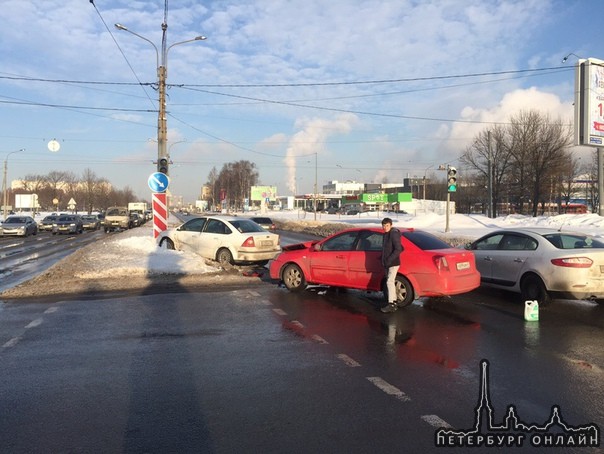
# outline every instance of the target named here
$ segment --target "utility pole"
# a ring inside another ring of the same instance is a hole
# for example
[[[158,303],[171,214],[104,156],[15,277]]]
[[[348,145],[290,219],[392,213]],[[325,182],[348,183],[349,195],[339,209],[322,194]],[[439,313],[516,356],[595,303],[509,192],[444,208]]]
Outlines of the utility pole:
[[[487,168],[488,176],[487,181],[488,203],[488,218],[492,218],[493,212],[493,191],[492,184],[493,186],[492,175],[492,163],[491,140],[491,133],[489,130],[487,133],[487,152],[488,150]]]

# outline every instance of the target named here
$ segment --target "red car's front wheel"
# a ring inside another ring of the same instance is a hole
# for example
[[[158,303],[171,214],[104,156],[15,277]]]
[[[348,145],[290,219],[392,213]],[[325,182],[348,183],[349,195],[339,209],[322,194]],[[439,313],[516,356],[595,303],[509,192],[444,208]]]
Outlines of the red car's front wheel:
[[[306,286],[306,281],[303,273],[299,266],[294,264],[288,264],[284,269],[282,275],[282,279],[284,284],[287,289],[293,292],[297,292],[303,290]]]

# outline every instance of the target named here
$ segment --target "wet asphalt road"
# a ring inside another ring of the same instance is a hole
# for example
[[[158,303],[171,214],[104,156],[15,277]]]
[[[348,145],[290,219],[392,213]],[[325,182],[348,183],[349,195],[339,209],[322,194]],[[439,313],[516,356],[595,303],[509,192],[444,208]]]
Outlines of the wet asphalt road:
[[[522,307],[505,294],[473,293],[448,300],[421,300],[395,314],[385,315],[376,310],[382,303],[379,295],[318,289],[295,295],[266,282],[253,286],[206,293],[178,293],[100,300],[7,304],[0,306],[0,451],[14,453],[120,453],[274,453],[336,453],[445,452],[449,449],[435,447],[435,433],[441,425],[463,430],[473,428],[481,389],[481,359],[489,360],[489,395],[496,422],[501,423],[509,406],[514,405],[521,420],[532,423],[546,422],[554,405],[559,405],[564,421],[572,425],[596,424],[604,428],[604,336],[604,307],[589,303],[559,302],[541,311],[539,322],[524,322]],[[562,449],[538,452],[602,452],[597,449]],[[528,442],[519,452],[532,451]]]

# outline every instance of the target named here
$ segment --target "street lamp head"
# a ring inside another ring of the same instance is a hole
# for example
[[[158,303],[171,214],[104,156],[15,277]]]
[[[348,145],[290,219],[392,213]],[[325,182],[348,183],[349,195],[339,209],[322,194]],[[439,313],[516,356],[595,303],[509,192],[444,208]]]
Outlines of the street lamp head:
[[[116,26],[114,27],[120,30],[128,31],[127,27],[126,27],[121,24],[117,23],[113,25]]]
[[[581,59],[581,57],[580,57],[574,53],[571,52],[562,59],[562,63],[566,63],[568,60],[570,56],[574,56],[578,58],[579,59]]]
[[[195,37],[194,40],[205,40],[208,38],[205,36],[202,35]]]

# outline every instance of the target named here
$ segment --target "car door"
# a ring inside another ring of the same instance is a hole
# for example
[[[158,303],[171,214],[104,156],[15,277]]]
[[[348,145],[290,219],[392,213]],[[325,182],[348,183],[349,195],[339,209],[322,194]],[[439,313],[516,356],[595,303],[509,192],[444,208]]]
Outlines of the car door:
[[[197,249],[197,245],[201,232],[206,221],[206,217],[203,217],[190,220],[177,229],[177,241],[179,249],[198,253]]]
[[[492,283],[503,286],[510,287],[515,285],[518,281],[527,262],[536,255],[537,244],[536,240],[526,235],[515,233],[505,233],[496,252],[494,251],[494,259],[491,264],[492,267],[491,276]]]
[[[216,254],[219,249],[224,246],[228,247],[228,243],[229,237],[232,232],[228,225],[225,224],[222,220],[210,218],[207,221],[200,235],[196,240],[196,245],[197,253],[206,258],[213,260],[216,258]]]
[[[350,232],[344,232],[319,243],[314,247],[314,251],[310,255],[310,263],[311,281],[321,284],[345,287],[351,286],[351,277],[348,271],[348,261],[351,253],[354,249],[358,234],[357,230]]]
[[[357,243],[354,250],[349,254],[348,270],[352,287],[363,289],[381,290],[381,282],[385,274],[381,259],[383,239],[383,233],[369,230],[363,230],[359,232]]]
[[[478,240],[472,244],[471,249],[475,256],[476,266],[481,276],[481,281],[489,284],[492,280],[492,268],[493,262],[497,257],[497,251],[500,243],[504,235],[503,233],[494,233]]]

